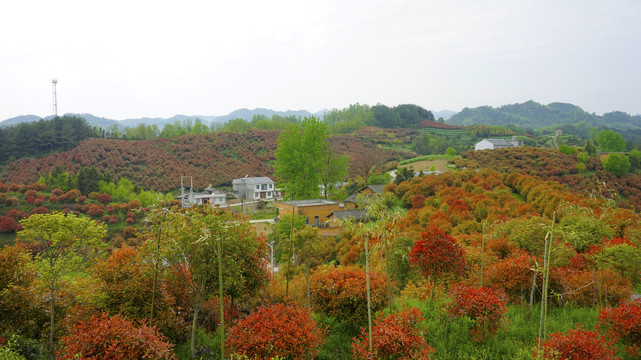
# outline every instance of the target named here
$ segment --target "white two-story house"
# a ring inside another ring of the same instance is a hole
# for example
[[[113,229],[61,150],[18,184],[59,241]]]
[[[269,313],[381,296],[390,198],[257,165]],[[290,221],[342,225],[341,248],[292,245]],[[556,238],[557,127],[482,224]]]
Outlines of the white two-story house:
[[[267,177],[246,177],[245,178],[235,179],[232,182],[233,191],[232,192],[236,198],[247,200],[273,199],[277,197],[277,193],[275,188],[274,181]]]

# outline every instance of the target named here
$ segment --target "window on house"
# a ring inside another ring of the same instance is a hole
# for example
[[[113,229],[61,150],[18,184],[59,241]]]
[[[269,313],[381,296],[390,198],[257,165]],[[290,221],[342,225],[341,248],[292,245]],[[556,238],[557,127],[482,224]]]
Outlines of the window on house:
[[[315,216],[314,220],[315,226],[318,226],[319,224],[319,216]]]
[[[273,184],[269,184],[269,188],[270,190],[273,189]]]
[[[256,190],[260,190],[260,185],[256,185]]]
[[[261,186],[261,190],[267,190],[267,184],[262,184]]]

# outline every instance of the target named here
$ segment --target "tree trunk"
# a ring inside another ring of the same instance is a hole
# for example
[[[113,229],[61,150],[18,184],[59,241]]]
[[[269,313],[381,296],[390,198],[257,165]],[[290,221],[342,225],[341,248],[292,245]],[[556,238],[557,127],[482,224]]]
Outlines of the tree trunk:
[[[435,291],[437,280],[436,276],[432,276],[432,284],[430,298],[431,304],[434,305],[434,301]]]
[[[385,224],[384,222],[383,235],[384,249],[385,253],[386,269],[387,278],[388,300],[388,306],[391,307],[393,302],[393,298],[391,286],[391,281],[389,267],[389,261],[388,246],[386,237]]]
[[[219,329],[221,338],[220,351],[221,349],[221,359],[225,359],[225,327],[224,310],[223,283],[222,260],[222,240],[218,239],[217,243],[218,271],[219,296],[220,306],[221,328]],[[232,308],[233,306],[233,297],[232,299]]]
[[[369,264],[369,248],[368,250],[369,245],[368,236],[365,236],[365,249],[366,271],[366,290],[367,298],[368,320],[368,331],[369,351],[371,352],[373,351],[372,334],[372,320],[371,297],[370,287]]]
[[[307,306],[310,310],[311,309],[310,298],[310,288],[309,273],[310,269],[309,268],[309,264],[306,264],[306,278],[307,296]]]
[[[155,310],[155,300],[157,289],[158,276],[159,266],[158,254],[160,251],[161,229],[159,229],[157,243],[157,249],[155,259],[154,276],[152,293],[151,306],[150,317],[149,322],[150,320],[150,325],[153,325],[153,321]]]
[[[190,346],[191,354],[192,358],[196,359],[196,348],[195,346],[197,329],[199,312],[200,310],[199,306],[195,306],[194,309],[192,323],[191,333]]]
[[[483,279],[484,275],[484,262],[485,242],[485,222],[483,222],[482,235],[482,239],[481,258],[481,262],[480,279],[480,283],[481,287],[482,287],[484,283]]]
[[[540,358],[541,352],[542,341],[545,339],[547,331],[547,322],[548,300],[548,286],[549,278],[550,256],[553,239],[553,234],[555,218],[555,213],[553,213],[552,226],[550,231],[547,235],[545,240],[544,249],[543,285],[542,286],[543,290],[542,297],[541,312],[538,345],[538,352]]]
[[[530,294],[529,304],[531,313],[533,311],[534,301],[534,297],[536,286],[536,281],[538,269],[535,269],[533,272],[533,276]]]
[[[54,347],[55,325],[55,292],[54,288],[50,285],[50,327],[49,342],[49,346],[50,358],[54,360]]]

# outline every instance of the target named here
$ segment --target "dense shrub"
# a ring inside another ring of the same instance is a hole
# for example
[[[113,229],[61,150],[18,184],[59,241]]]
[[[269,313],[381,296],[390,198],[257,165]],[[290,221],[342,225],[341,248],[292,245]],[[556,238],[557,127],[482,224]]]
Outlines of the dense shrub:
[[[229,330],[226,343],[233,353],[247,356],[251,359],[272,359],[276,357],[286,359],[310,359],[317,355],[320,347],[325,341],[326,331],[322,328],[311,318],[309,310],[296,304],[280,304],[259,307],[255,312],[240,320]]]
[[[19,224],[16,221],[16,220],[11,217],[4,216],[0,216],[0,232],[4,233],[15,232]]]
[[[547,340],[542,343],[542,359],[547,360],[555,360],[559,359],[572,360],[616,360],[615,352],[610,343],[597,331],[593,331],[585,330],[580,327],[579,328],[570,330],[566,333],[557,332],[550,335]],[[535,348],[533,359],[538,359],[538,353]]]
[[[105,205],[108,204],[113,201],[112,197],[108,194],[102,193],[97,196],[97,201]]]
[[[136,326],[134,322],[126,319],[120,314],[110,317],[106,314],[95,314],[85,321],[81,321],[71,327],[70,334],[61,339],[64,347],[60,354],[63,359],[138,359],[175,359],[172,349],[172,345],[152,327],[145,325]]]
[[[310,291],[312,305],[316,310],[331,316],[357,324],[362,324],[367,318],[366,279],[366,275],[363,269],[351,267],[338,267],[329,266],[318,268],[310,277]],[[385,277],[376,271],[370,271],[370,281],[372,310],[376,311],[382,308],[387,300]]]
[[[415,308],[405,308],[395,313],[385,315],[380,312],[374,323],[372,330],[372,344],[373,352],[369,351],[368,331],[367,328],[362,328],[360,336],[353,341],[352,346],[353,355],[355,359],[410,359],[425,360],[430,359],[434,351],[427,343],[420,325],[424,320],[420,311]]]
[[[598,316],[598,322],[599,328],[605,331],[610,339],[622,345],[629,356],[637,359],[641,354],[641,298],[634,301],[622,301],[617,308],[609,307],[602,309]]]
[[[504,325],[504,316],[507,311],[507,295],[500,290],[484,287],[475,287],[462,284],[456,284],[450,291],[453,301],[447,309],[451,317],[469,316],[475,323],[471,331],[472,337],[475,341],[484,341],[495,334]]]

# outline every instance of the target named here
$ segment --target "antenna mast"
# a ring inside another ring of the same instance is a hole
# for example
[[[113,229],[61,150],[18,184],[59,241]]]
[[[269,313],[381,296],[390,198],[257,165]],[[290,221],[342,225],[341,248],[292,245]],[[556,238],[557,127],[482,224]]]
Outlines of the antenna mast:
[[[56,86],[58,81],[54,78],[51,82],[52,83],[53,95],[53,116],[55,117],[59,116],[57,114],[57,101]]]

